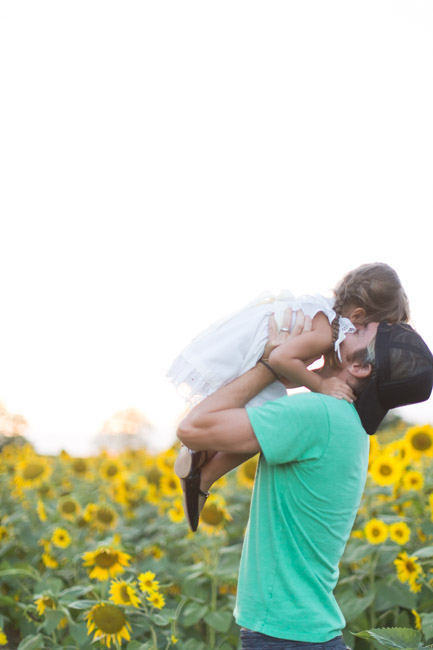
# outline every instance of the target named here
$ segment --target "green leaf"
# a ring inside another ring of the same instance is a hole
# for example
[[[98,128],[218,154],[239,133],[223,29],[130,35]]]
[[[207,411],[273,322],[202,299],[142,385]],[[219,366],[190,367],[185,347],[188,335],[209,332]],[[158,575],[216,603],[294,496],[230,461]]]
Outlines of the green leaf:
[[[347,622],[356,620],[363,612],[366,608],[370,606],[374,599],[375,595],[374,591],[362,598],[357,597],[352,591],[346,591],[341,594],[336,596],[337,601]]]
[[[59,602],[65,603],[72,602],[80,596],[85,594],[92,590],[95,587],[92,585],[85,586],[74,586],[64,590],[59,593]]]
[[[433,613],[429,613],[425,614],[420,614],[422,629],[424,635],[426,640],[432,639],[433,635]]]
[[[228,631],[230,627],[233,620],[233,616],[231,612],[212,611],[207,613],[204,617],[205,622],[211,627],[217,631],[223,633]]]
[[[421,635],[419,631],[407,628],[382,628],[380,629],[374,629],[356,633],[355,636],[368,639],[374,639],[387,648],[401,650],[416,650],[420,643]]]
[[[88,636],[86,623],[76,623],[70,620],[69,626],[69,630],[72,637],[77,642],[80,647],[87,643],[90,639]]]
[[[44,645],[43,638],[41,634],[35,635],[30,635],[23,639],[18,646],[17,650],[39,650],[43,649]]]
[[[64,613],[60,610],[50,610],[45,612],[45,621],[43,625],[43,629],[48,633],[46,634],[51,634],[53,631],[64,617]]]
[[[411,555],[420,558],[426,558],[433,557],[433,546],[427,546],[413,552]]]
[[[164,626],[170,624],[170,623],[173,618],[173,612],[171,612],[167,610],[168,611],[163,611],[155,613],[150,616],[151,621],[157,625],[160,626]]]
[[[36,580],[40,580],[40,575],[34,568],[29,565],[28,568],[15,568],[0,570],[0,577],[28,577]]]
[[[376,582],[376,594],[375,607],[378,613],[397,606],[407,609],[415,609],[417,600],[416,595],[409,590],[408,586],[396,581],[392,578],[393,582],[389,583],[388,579]]]
[[[344,554],[341,560],[342,564],[349,564],[358,562],[364,558],[369,556],[376,550],[374,546],[370,544],[361,542],[361,543],[357,542],[347,546]]]
[[[144,644],[138,641],[133,640],[126,646],[126,650],[147,650],[149,647],[149,643]]]
[[[68,604],[68,606],[73,609],[83,610],[86,609],[91,609],[94,605],[98,603],[98,601],[94,600],[77,600],[72,602]]]
[[[208,610],[208,606],[205,604],[193,602],[189,602],[184,608],[182,612],[182,626],[189,627],[195,624],[204,617]]]
[[[184,642],[183,646],[182,650],[206,650],[206,646],[203,642],[196,639],[189,639],[185,644]]]

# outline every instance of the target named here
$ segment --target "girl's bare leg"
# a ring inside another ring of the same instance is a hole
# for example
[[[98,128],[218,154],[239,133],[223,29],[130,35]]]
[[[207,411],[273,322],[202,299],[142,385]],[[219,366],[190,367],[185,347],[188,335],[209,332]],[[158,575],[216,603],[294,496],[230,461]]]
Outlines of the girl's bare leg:
[[[216,452],[210,460],[201,467],[201,488],[204,492],[208,492],[213,483],[227,473],[255,455],[256,454],[238,454],[226,452]]]

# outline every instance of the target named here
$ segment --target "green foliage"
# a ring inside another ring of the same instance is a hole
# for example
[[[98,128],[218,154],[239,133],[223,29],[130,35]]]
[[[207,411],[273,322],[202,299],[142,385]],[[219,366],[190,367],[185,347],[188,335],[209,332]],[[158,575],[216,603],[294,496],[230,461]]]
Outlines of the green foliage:
[[[201,523],[197,534],[190,533],[176,503],[180,496],[175,487],[167,488],[163,480],[173,476],[171,466],[176,453],[171,449],[155,458],[143,452],[127,452],[114,459],[103,454],[92,459],[73,459],[64,454],[44,460],[39,469],[30,465],[35,453],[27,446],[6,446],[0,456],[0,625],[8,636],[10,648],[22,650],[82,650],[107,647],[102,640],[93,640],[95,629],[89,634],[87,619],[94,606],[113,604],[110,591],[114,577],[100,580],[89,577],[89,569],[83,566],[83,555],[104,546],[131,556],[116,578],[132,584],[140,601],[138,608],[131,603],[117,604],[130,626],[130,639],[111,639],[111,647],[121,646],[127,650],[238,650],[240,633],[233,619],[237,574],[251,495],[250,488],[240,485],[237,471],[231,473],[224,484],[212,490],[222,499],[221,512],[229,512],[232,518],[221,516],[220,525]],[[354,650],[423,650],[433,639],[433,520],[433,465],[429,456],[405,466],[421,473],[425,482],[420,490],[403,489],[401,482],[381,487],[369,477],[354,528],[340,563],[340,575],[334,594],[347,622],[343,640]],[[139,575],[150,571],[154,574],[165,602],[162,607],[153,606],[139,586]],[[403,581],[398,577],[394,561],[404,551],[423,569],[415,581]],[[376,545],[365,534],[365,525],[375,518],[383,521],[388,532],[386,538]],[[410,528],[410,538],[401,544],[390,536],[391,526],[402,521]],[[40,471],[43,479],[23,486],[23,468],[28,463],[28,477]],[[385,431],[389,449],[401,433],[401,422],[396,422],[398,436],[388,426]],[[67,499],[76,504],[76,513],[69,517],[58,508]],[[71,542],[57,547],[53,541],[59,529],[67,532]],[[99,520],[94,507],[106,507]],[[45,599],[45,610],[40,613],[40,599]],[[414,630],[419,615],[419,630]]]

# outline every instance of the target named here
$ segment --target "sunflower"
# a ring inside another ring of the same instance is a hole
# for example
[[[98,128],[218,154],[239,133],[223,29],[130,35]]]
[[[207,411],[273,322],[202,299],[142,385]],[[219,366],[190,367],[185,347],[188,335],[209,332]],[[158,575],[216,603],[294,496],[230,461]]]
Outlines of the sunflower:
[[[6,526],[2,525],[0,525],[0,542],[7,539],[9,536],[9,532]]]
[[[46,459],[38,456],[31,456],[17,463],[15,478],[16,487],[27,489],[40,487],[42,483],[48,479],[52,473],[52,469]]]
[[[408,582],[411,586],[416,583],[416,579],[422,575],[423,571],[421,565],[417,563],[417,556],[408,556],[406,552],[401,552],[394,561],[396,567],[398,579],[402,582]]]
[[[409,583],[410,592],[417,593],[421,590],[422,586],[422,583],[420,583],[415,580]]]
[[[147,593],[153,593],[159,589],[159,581],[155,580],[155,574],[150,571],[146,571],[145,573],[141,573],[138,577],[139,582],[139,586],[142,592]]]
[[[147,495],[147,499],[146,497],[147,502],[153,505],[159,506],[161,501],[160,494],[157,485],[156,485],[152,482],[150,482],[148,486]]]
[[[370,438],[369,459],[369,465],[370,467],[372,461],[376,459],[382,452],[382,449],[380,444],[376,436],[371,436]]]
[[[39,616],[43,615],[46,609],[56,609],[56,605],[52,598],[48,596],[44,595],[38,598],[35,598],[35,603],[37,608],[37,612]]]
[[[411,456],[415,459],[419,459],[423,454],[433,458],[433,428],[430,424],[424,426],[415,426],[408,429],[406,433],[405,438],[409,444]]]
[[[165,605],[165,600],[161,593],[160,593],[156,591],[151,593],[150,594],[146,599],[148,601],[152,604],[154,608],[159,609],[163,608]]]
[[[415,625],[416,629],[421,630],[421,619],[417,611],[413,609],[411,611],[412,615],[413,614],[415,621]]]
[[[403,475],[402,480],[403,487],[407,490],[421,490],[424,484],[424,478],[422,473],[418,471],[414,470],[409,470]]]
[[[48,568],[52,568],[54,569],[58,568],[59,564],[55,557],[48,551],[45,551],[42,555],[42,560],[44,565]]]
[[[245,462],[241,464],[236,473],[237,477],[238,483],[243,486],[250,489],[253,487],[255,478],[259,455],[256,455]]]
[[[394,484],[400,479],[403,469],[401,464],[397,459],[390,455],[383,453],[371,463],[370,472],[372,478],[378,485],[385,486]]]
[[[108,505],[100,505],[92,503],[87,505],[83,514],[85,520],[96,528],[101,531],[107,530],[115,527],[117,523],[117,514],[115,510]]]
[[[115,604],[128,606],[139,607],[140,605],[140,600],[137,595],[135,588],[136,582],[130,582],[119,580],[115,580],[111,582],[110,593],[111,594],[110,598]]]
[[[120,479],[123,475],[124,469],[122,464],[113,459],[105,460],[100,469],[100,473],[103,479],[108,481],[112,481]]]
[[[2,628],[0,626],[0,645],[6,645],[8,642],[7,637]]]
[[[350,535],[350,537],[358,539],[364,539],[365,537],[365,535],[363,531],[361,530],[353,530]]]
[[[142,552],[143,552],[143,555],[148,555],[152,556],[154,560],[159,560],[164,556],[164,552],[160,547],[156,545],[153,545],[149,547],[145,547]]]
[[[60,548],[67,548],[71,542],[71,538],[67,530],[63,528],[56,528],[52,535],[51,540],[54,545]]]
[[[81,511],[81,507],[76,499],[68,495],[61,498],[58,502],[57,508],[60,513],[62,517],[72,522],[76,520]]]
[[[387,539],[388,535],[388,526],[383,521],[374,518],[365,524],[364,530],[367,541],[371,544],[379,544],[383,542]]]
[[[115,605],[101,603],[94,606],[84,617],[87,621],[88,635],[95,633],[92,641],[99,641],[110,649],[112,641],[121,644],[123,639],[130,640],[130,633],[131,627],[122,609]]]
[[[38,517],[41,522],[43,522],[47,520],[47,516],[44,504],[42,500],[38,498],[36,509]]]
[[[84,458],[72,458],[69,463],[70,469],[74,475],[80,478],[88,478],[90,471],[89,461]]]
[[[182,494],[182,490],[179,478],[174,474],[170,474],[164,473],[160,480],[160,491],[162,496],[169,497],[174,497]]]
[[[200,529],[210,535],[220,535],[224,530],[224,523],[232,519],[226,507],[226,503],[223,497],[219,495],[211,495],[205,503],[200,515]]]
[[[171,521],[178,523],[182,522],[184,519],[184,513],[182,500],[179,498],[174,500],[172,506],[167,512],[168,515]]]
[[[172,473],[177,454],[176,450],[174,448],[170,448],[164,452],[157,455],[155,460],[158,467],[163,473]]]
[[[409,464],[412,459],[411,450],[411,446],[405,438],[403,438],[389,444],[386,448],[387,453],[394,456],[405,467]]]
[[[401,545],[405,544],[409,541],[411,533],[409,526],[404,522],[397,522],[389,525],[389,533],[391,540]]]
[[[156,487],[158,487],[163,474],[157,466],[158,465],[152,465],[148,467],[150,468],[146,468],[146,478],[148,482]]]
[[[94,578],[101,581],[106,580],[111,577],[115,577],[124,571],[124,568],[128,566],[131,556],[127,554],[110,547],[105,546],[93,551],[84,553],[82,557],[84,561],[82,566],[93,567],[89,574],[90,579]]]

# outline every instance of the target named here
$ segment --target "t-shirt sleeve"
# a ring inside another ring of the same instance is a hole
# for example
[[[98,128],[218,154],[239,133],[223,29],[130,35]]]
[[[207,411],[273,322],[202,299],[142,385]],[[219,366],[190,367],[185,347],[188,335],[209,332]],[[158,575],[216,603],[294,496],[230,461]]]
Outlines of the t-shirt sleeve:
[[[285,396],[279,399],[255,408],[247,408],[247,413],[254,431],[266,460],[270,464],[281,464],[290,462],[316,459],[320,458],[326,448],[329,438],[329,421],[327,408],[320,394],[312,393],[300,393],[290,396]]]

